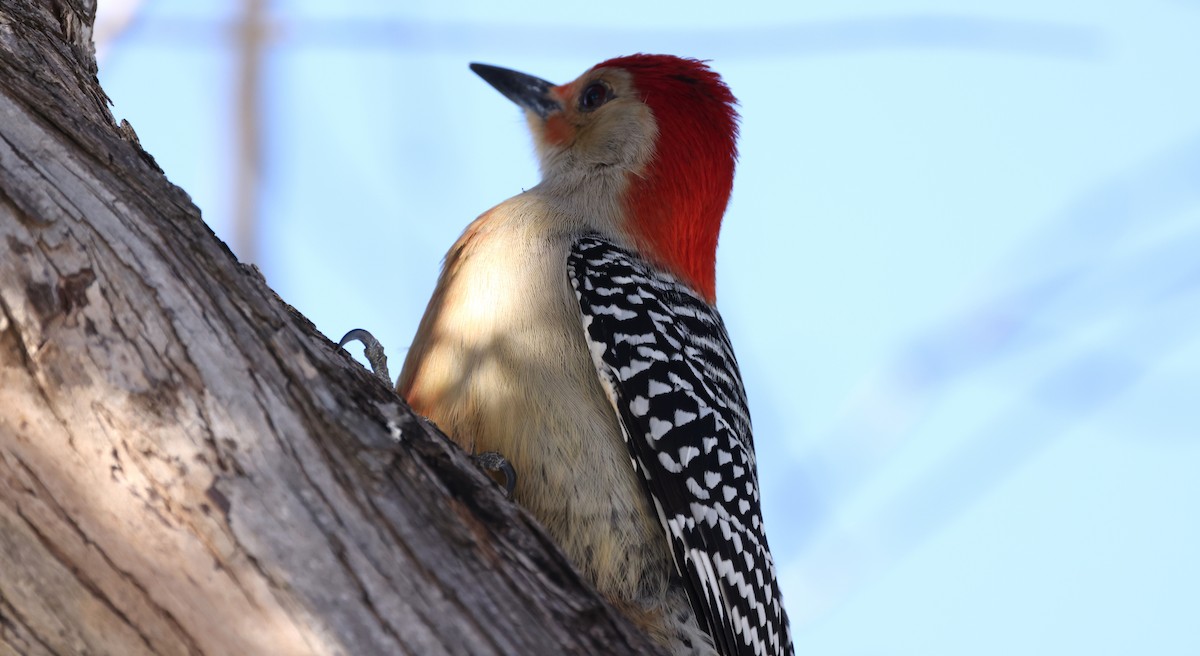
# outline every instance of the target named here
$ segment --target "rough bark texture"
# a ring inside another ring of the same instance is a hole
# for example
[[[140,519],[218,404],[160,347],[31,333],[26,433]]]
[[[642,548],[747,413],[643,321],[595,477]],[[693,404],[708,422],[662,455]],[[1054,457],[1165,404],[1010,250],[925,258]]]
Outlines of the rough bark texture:
[[[126,125],[114,125],[96,78],[89,34],[95,0],[5,0],[0,6],[0,654],[627,653],[651,651],[644,637],[587,588],[543,531],[457,450],[274,294],[252,268],[243,267],[211,233],[186,194],[168,182]]]

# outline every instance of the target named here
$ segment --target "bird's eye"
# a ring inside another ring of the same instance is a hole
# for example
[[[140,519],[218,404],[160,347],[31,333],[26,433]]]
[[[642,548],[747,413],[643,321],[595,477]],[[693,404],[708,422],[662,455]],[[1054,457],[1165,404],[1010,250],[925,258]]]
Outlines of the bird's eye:
[[[609,98],[609,93],[608,88],[603,84],[598,82],[590,85],[585,89],[580,98],[580,109],[584,111],[589,111],[594,110],[604,104]]]

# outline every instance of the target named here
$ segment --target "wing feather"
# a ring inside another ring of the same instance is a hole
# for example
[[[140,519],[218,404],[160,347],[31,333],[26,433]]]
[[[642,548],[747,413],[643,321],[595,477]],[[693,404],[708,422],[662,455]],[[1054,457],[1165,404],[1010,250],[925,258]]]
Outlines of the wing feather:
[[[580,308],[583,328],[599,375],[619,418],[634,469],[640,474],[671,547],[674,563],[697,615],[722,656],[792,654],[788,626],[762,524],[750,418],[745,393],[729,338],[718,311],[673,277],[654,268],[630,252],[598,236],[590,235],[577,239],[568,256],[568,271]]]

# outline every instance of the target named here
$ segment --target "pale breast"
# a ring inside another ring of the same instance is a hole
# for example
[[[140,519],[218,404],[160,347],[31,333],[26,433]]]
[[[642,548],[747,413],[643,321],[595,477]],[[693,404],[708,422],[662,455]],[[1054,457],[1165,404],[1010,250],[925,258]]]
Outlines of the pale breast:
[[[398,389],[418,412],[430,418],[469,452],[500,451],[517,471],[516,499],[534,513],[597,588],[615,599],[632,602],[662,594],[667,585],[669,551],[633,469],[614,410],[602,388],[587,347],[577,303],[566,272],[566,256],[572,240],[588,226],[573,226],[569,217],[556,217],[531,196],[518,196],[475,220],[451,250],[436,290],[405,363]]]

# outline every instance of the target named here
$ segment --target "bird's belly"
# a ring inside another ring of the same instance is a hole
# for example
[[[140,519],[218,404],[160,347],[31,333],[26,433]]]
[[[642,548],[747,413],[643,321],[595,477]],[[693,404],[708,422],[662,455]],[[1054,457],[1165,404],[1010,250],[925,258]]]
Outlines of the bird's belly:
[[[447,264],[433,302],[407,359],[399,388],[417,412],[429,417],[468,452],[497,451],[510,461],[517,473],[515,499],[534,513],[577,566],[611,599],[633,603],[666,587],[671,566],[665,535],[635,473],[615,412],[600,381],[585,340],[580,314],[565,268],[568,240],[557,242],[526,239],[515,230],[510,236],[491,234],[486,246],[475,247],[469,242]]]

